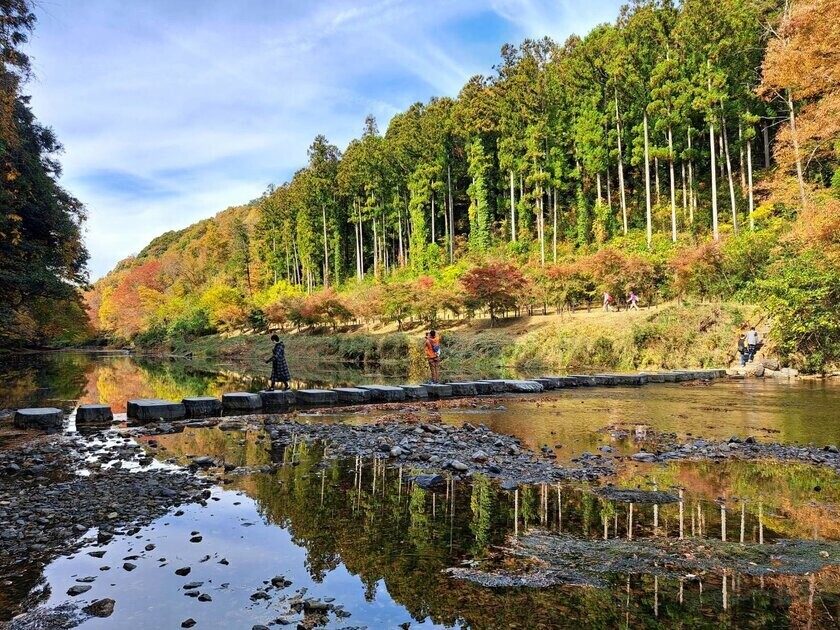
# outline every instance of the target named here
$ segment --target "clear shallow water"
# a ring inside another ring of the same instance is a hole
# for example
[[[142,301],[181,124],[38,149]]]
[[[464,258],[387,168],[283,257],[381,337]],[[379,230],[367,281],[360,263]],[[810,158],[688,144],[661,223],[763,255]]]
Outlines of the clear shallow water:
[[[329,626],[410,627],[720,627],[832,627],[840,615],[840,570],[827,568],[812,576],[753,577],[730,570],[681,580],[643,575],[607,575],[608,588],[489,589],[448,577],[443,571],[464,562],[494,558],[512,535],[537,527],[595,541],[628,537],[630,504],[608,501],[576,486],[522,487],[517,497],[480,477],[433,493],[403,483],[410,472],[363,461],[322,462],[317,445],[273,454],[261,432],[222,431],[214,427],[158,437],[161,459],[209,455],[240,466],[262,466],[274,460],[285,462],[276,472],[228,476],[206,508],[189,505],[179,517],[172,512],[131,536],[115,537],[100,560],[81,553],[57,559],[28,578],[42,607],[111,596],[117,603],[113,617],[87,621],[82,627],[169,628],[192,616],[201,628],[246,628],[282,617],[297,624],[302,616],[288,609],[288,599],[306,588],[305,597],[332,598],[351,615],[344,620],[331,613]],[[840,443],[837,415],[840,387],[830,384],[733,381],[702,387],[663,384],[634,389],[580,389],[417,411],[448,423],[483,422],[495,431],[517,435],[530,447],[555,446],[561,463],[604,444],[626,454],[639,449],[635,436],[649,429],[718,439],[754,435],[761,441]],[[720,540],[724,518],[729,540],[769,544],[782,537],[840,541],[840,479],[834,473],[804,465],[769,462],[679,463],[658,466],[630,464],[612,481],[621,487],[666,490],[685,488],[682,527],[686,536]],[[261,380],[238,373],[200,371],[186,363],[64,355],[37,367],[3,373],[3,400],[107,402],[114,405],[134,396],[178,397],[262,387]],[[680,531],[679,505],[633,505],[632,537],[674,539]],[[309,384],[333,385],[387,380],[382,374],[333,369]],[[298,417],[311,422],[366,422],[385,412],[372,409],[352,414],[338,410]],[[272,591],[269,600],[252,601],[250,595],[278,574],[293,582],[288,588]],[[95,576],[94,589],[75,599],[64,594],[78,577]],[[202,580],[199,590],[213,599],[205,603],[183,595],[184,584]],[[123,558],[137,554],[135,571],[122,570]],[[0,596],[0,620],[16,602]],[[629,431],[629,439],[613,439],[614,427]],[[173,572],[184,565],[193,569],[185,578]],[[193,530],[203,535],[202,543],[189,543]]]

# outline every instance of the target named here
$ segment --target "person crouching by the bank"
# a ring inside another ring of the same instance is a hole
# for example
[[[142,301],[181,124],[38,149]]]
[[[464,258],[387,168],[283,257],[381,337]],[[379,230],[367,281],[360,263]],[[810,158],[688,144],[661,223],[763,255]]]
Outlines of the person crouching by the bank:
[[[428,361],[431,374],[431,383],[439,383],[440,346],[440,339],[435,330],[430,330],[425,337],[425,351]]]
[[[270,379],[270,390],[274,390],[276,381],[283,384],[283,390],[289,390],[290,373],[285,356],[285,347],[276,334],[273,334],[270,339],[275,343],[271,356],[265,363],[272,363],[272,371]]]

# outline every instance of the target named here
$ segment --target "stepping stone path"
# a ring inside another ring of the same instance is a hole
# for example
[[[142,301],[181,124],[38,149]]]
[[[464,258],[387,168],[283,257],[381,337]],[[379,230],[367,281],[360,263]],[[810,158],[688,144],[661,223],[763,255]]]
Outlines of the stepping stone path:
[[[371,392],[372,400],[379,402],[395,402],[404,401],[406,398],[406,392],[400,387],[380,385],[361,385],[360,388],[368,390]]]
[[[303,405],[328,404],[332,404],[338,401],[338,395],[335,391],[319,389],[304,389],[302,390],[296,390],[295,394],[296,402]]]
[[[357,404],[367,402],[371,399],[372,395],[371,391],[363,388],[348,387],[346,388],[334,388],[333,390],[337,395],[337,399],[339,403]]]
[[[262,407],[267,413],[286,410],[290,406],[294,404],[295,400],[294,392],[290,390],[265,390],[258,392],[261,399]]]

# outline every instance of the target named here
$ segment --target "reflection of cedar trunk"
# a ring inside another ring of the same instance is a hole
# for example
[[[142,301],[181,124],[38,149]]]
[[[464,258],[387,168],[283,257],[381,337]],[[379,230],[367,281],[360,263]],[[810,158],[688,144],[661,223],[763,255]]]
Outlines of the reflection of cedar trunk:
[[[722,123],[721,136],[723,143],[726,169],[728,180],[733,226],[733,231],[737,236],[738,230],[737,209],[735,195],[733,174],[731,164],[728,140],[726,129],[725,117],[722,115]]]
[[[628,222],[626,201],[624,180],[622,151],[621,138],[621,131],[618,106],[617,89],[615,91],[615,103],[616,125],[618,153],[618,175],[620,191],[620,200],[622,213],[623,227],[623,233],[626,235],[628,231]]]
[[[677,240],[677,227],[676,212],[675,189],[674,156],[672,130],[670,126],[668,130],[669,156],[670,174],[671,215],[672,227],[672,239],[675,243]]]
[[[803,210],[807,205],[803,170],[797,134],[795,116],[794,106],[790,89],[787,92],[787,102],[789,110],[790,128],[792,142],[793,146],[797,172],[797,176],[802,206]]]
[[[679,491],[679,538],[681,541],[684,537],[684,508],[683,491],[681,488]]]
[[[648,120],[646,110],[643,121],[644,129],[644,149],[645,171],[645,184],[646,206],[646,234],[648,247],[652,241],[652,222],[651,199],[651,191],[649,150],[648,127]]]

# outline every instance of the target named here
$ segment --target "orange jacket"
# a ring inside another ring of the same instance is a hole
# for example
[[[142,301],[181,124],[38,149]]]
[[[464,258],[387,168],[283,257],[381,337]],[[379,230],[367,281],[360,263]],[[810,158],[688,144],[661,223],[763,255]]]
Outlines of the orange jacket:
[[[425,351],[428,359],[432,359],[437,357],[437,353],[434,348],[434,346],[440,346],[440,339],[439,335],[434,337],[426,337],[425,342]]]

